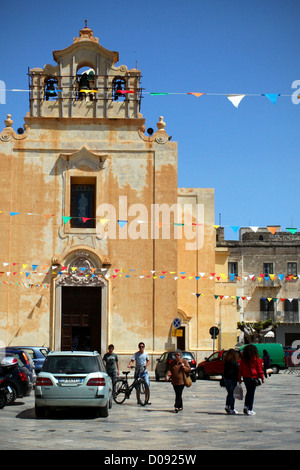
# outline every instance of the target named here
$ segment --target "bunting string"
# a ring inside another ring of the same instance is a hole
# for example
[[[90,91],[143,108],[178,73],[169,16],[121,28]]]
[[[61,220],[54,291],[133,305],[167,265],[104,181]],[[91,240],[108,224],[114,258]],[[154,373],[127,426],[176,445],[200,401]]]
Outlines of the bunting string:
[[[209,224],[202,222],[178,223],[179,222],[170,223],[154,222],[150,220],[133,219],[139,224],[147,223],[151,225],[156,225],[160,227],[165,226],[183,227],[187,225],[198,226],[210,226],[218,229],[219,227],[230,228],[232,229],[234,233],[238,232],[240,228],[250,228],[253,232],[257,232],[261,228],[267,228],[269,232],[274,235],[277,231],[279,226],[268,226],[264,227],[260,226],[244,226],[224,224],[220,225],[213,224]],[[117,222],[122,229],[125,225],[131,222],[128,220],[116,219],[112,218],[94,217],[84,217],[64,216],[61,217],[63,224],[66,224],[73,219],[77,220],[81,219],[83,223],[85,223],[90,220],[97,221],[104,225],[110,222]],[[9,214],[11,218],[19,215],[23,215],[44,217],[47,219],[54,218],[56,214],[46,214],[26,212],[25,213],[14,211],[6,211],[0,210],[0,214]],[[292,234],[296,234],[300,227],[287,227],[284,229]]]
[[[198,98],[204,96],[217,96],[226,97],[237,109],[242,101],[245,97],[265,97],[274,104],[277,102],[278,97],[295,97],[300,100],[300,94],[298,95],[294,92],[293,94],[271,93],[248,93],[242,94],[234,93],[236,94],[220,93],[196,92],[148,92],[143,90],[143,95],[154,96],[181,95],[192,95]],[[116,90],[116,93],[124,95],[133,94],[139,94],[141,90],[131,89],[125,90]],[[87,90],[83,89],[78,91],[81,93],[85,93],[87,94],[91,93],[96,95],[99,94],[103,94],[103,91],[95,89]],[[62,92],[66,95],[72,94],[74,90],[68,91],[63,89],[66,88],[71,89],[67,86],[60,89],[54,87],[56,92]],[[30,93],[31,90],[27,89],[6,89],[5,92],[25,92]]]

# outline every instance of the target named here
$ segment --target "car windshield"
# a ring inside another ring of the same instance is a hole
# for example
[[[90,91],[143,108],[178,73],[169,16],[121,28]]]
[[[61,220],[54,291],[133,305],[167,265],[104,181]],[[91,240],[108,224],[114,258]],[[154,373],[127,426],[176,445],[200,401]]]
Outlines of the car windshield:
[[[193,353],[183,351],[182,354],[182,358],[187,360],[190,361],[194,359],[193,355],[191,354]],[[176,358],[175,357],[175,353],[172,353],[172,359]]]
[[[44,363],[43,372],[58,373],[69,374],[84,373],[99,372],[99,364],[96,357],[91,357],[87,356],[83,357],[73,355],[75,356],[53,356],[47,357]]]

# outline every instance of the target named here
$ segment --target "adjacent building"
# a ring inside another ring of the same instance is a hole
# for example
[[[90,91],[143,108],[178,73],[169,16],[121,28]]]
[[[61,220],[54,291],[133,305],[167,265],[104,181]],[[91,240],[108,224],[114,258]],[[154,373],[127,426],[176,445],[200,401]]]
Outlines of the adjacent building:
[[[300,289],[300,234],[293,228],[282,231],[280,226],[272,226],[263,228],[240,228],[239,240],[224,240],[224,228],[217,228],[217,250],[226,253],[227,265],[227,270],[226,274],[228,281],[236,285],[236,304],[238,315],[238,321],[251,322],[262,322],[270,319],[280,325],[275,329],[274,337],[265,340],[278,342],[286,346],[291,346],[294,341],[300,340],[300,324],[299,311]]]

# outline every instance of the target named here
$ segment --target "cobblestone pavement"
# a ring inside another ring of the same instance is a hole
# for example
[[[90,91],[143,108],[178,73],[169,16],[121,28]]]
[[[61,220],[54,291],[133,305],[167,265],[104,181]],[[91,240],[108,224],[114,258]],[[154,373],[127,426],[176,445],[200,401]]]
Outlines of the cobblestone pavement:
[[[151,404],[145,407],[137,406],[134,395],[122,405],[113,404],[108,418],[99,418],[81,411],[58,412],[45,419],[36,419],[34,409],[34,394],[24,399],[17,399],[14,405],[6,407],[0,411],[0,450],[20,449],[31,450],[45,449],[68,450],[82,449],[109,450],[161,450],[176,451],[232,449],[252,450],[256,449],[273,450],[278,449],[285,450],[300,449],[300,376],[282,372],[267,379],[263,385],[256,390],[254,408],[257,414],[253,416],[247,416],[242,413],[243,403],[236,400],[236,409],[241,413],[237,415],[227,415],[224,410],[226,392],[215,379],[193,383],[192,388],[184,390],[184,409],[176,415],[173,411],[174,393],[170,383],[151,381]]]

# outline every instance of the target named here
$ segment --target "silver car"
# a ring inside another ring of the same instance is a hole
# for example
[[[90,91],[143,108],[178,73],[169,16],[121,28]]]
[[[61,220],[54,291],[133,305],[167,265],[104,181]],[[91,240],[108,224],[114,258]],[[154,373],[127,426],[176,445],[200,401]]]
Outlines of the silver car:
[[[84,352],[80,351],[68,352],[62,351],[60,352],[50,352],[46,358],[41,372],[38,375],[35,390],[35,412],[37,417],[44,417],[47,410],[52,409],[76,407],[95,407],[98,416],[107,417],[112,403],[112,382],[106,371],[102,358],[98,352]]]

